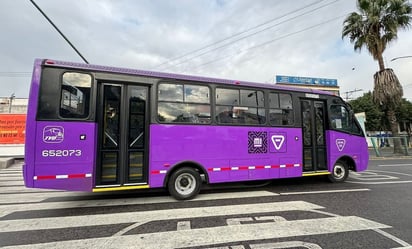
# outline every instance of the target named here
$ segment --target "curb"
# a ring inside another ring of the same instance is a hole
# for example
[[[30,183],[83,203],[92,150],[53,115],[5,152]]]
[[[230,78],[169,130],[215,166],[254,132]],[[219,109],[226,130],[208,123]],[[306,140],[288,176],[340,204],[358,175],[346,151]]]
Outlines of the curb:
[[[14,158],[0,158],[0,169],[4,169],[9,167],[10,166],[14,164],[15,160]]]

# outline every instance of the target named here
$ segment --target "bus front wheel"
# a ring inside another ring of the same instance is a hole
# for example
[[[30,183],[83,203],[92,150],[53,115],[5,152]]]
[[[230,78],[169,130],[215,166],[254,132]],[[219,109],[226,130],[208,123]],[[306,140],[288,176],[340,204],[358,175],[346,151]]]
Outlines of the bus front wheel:
[[[331,174],[329,175],[328,176],[329,181],[334,182],[341,182],[345,181],[349,174],[349,171],[348,166],[345,162],[341,161],[337,161],[333,167]]]
[[[201,185],[201,179],[200,175],[196,170],[192,168],[185,167],[173,172],[169,179],[168,184],[168,189],[170,194],[175,198],[179,200],[188,200],[193,198],[199,193]]]

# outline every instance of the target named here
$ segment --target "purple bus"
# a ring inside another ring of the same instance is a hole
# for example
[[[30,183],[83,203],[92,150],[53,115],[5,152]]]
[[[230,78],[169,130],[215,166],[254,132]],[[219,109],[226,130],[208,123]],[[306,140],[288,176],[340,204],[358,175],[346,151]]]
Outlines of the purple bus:
[[[25,186],[32,188],[42,188],[92,192],[157,188],[167,188],[172,196],[178,199],[190,199],[197,195],[202,184],[274,179],[306,176],[325,175],[333,182],[343,182],[348,176],[349,170],[362,171],[368,167],[368,152],[365,136],[350,108],[340,97],[324,92],[307,89],[295,89],[273,85],[119,68],[50,60],[36,59],[34,65],[27,117],[24,174]]]

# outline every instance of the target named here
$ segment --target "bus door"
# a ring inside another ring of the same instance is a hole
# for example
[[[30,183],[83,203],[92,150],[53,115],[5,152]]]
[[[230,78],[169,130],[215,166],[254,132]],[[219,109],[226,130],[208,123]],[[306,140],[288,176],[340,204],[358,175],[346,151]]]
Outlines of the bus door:
[[[144,86],[113,84],[107,83],[101,83],[99,89],[98,118],[98,134],[99,132],[98,160],[96,186],[95,192],[99,192],[99,187],[105,188],[110,187],[122,189],[127,189],[127,185],[131,189],[135,186],[144,186],[147,182],[147,140],[148,129],[147,125],[148,121],[148,87]]]
[[[326,159],[326,153],[325,124],[326,120],[325,109],[326,104],[322,101],[316,100],[301,99],[301,118],[302,122],[303,142],[303,149],[304,163],[303,172],[310,172],[325,171],[327,170]]]

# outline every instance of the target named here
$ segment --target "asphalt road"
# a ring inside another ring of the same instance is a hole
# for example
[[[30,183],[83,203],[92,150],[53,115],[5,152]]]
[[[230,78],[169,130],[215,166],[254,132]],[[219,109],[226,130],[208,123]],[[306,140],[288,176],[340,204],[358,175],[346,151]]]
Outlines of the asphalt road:
[[[319,177],[277,180],[258,186],[246,186],[241,184],[223,185],[205,188],[195,200],[182,202],[177,201],[167,195],[166,191],[137,192],[106,194],[63,192],[24,188],[21,173],[21,163],[17,163],[10,168],[0,170],[0,247],[9,248],[196,248],[242,249],[305,248],[412,248],[412,159],[405,158],[389,160],[371,160],[368,171],[361,173],[352,172],[346,183],[332,184]]]

